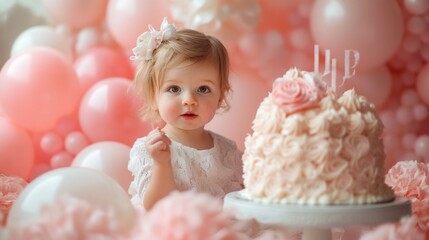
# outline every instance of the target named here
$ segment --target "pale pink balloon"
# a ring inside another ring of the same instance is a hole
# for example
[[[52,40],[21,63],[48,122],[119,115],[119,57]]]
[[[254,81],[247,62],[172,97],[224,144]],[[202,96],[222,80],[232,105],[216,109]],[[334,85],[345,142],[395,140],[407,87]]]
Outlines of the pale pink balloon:
[[[40,144],[41,148],[45,153],[52,154],[59,152],[64,146],[63,141],[63,139],[58,133],[54,132],[47,132],[41,137]]]
[[[76,167],[81,167],[93,169],[100,171],[109,176],[119,183],[124,190],[128,191],[129,186],[133,178],[129,170],[128,171],[128,166],[130,147],[122,143],[110,141],[101,141],[90,145],[85,148],[76,155],[71,165],[71,166]]]
[[[349,49],[353,49],[359,51],[361,55],[361,61],[359,64],[359,70],[366,70],[381,66],[394,55],[400,45],[404,31],[404,20],[399,6],[397,1],[387,0],[324,0],[315,0],[310,17],[311,32],[315,42],[320,45],[321,49],[330,49],[332,57],[338,59],[338,65],[344,64],[344,50]]]
[[[428,158],[429,156],[429,135],[420,135],[415,142],[414,150],[417,155],[423,158]]]
[[[402,146],[407,150],[414,150],[415,143],[417,139],[417,138],[416,134],[412,133],[407,133],[402,136]]]
[[[79,131],[75,131],[68,134],[65,139],[65,149],[70,153],[76,155],[90,143],[88,139],[83,133]]]
[[[252,133],[251,126],[257,110],[262,100],[267,96],[269,91],[271,91],[271,84],[267,82],[252,76],[241,73],[231,75],[231,83],[233,91],[230,101],[231,109],[224,113],[217,114],[213,120],[207,125],[208,128],[229,138],[234,140],[240,149],[244,151],[244,140],[247,135]]]
[[[135,93],[130,87],[131,81],[123,78],[109,78],[99,82],[90,88],[81,101],[79,116],[80,124],[83,132],[92,142],[105,141],[117,141],[131,146],[136,139],[148,133],[148,126],[142,123],[138,115],[138,111],[143,102],[137,97]]]
[[[32,168],[29,177],[29,182],[30,182],[34,179],[43,174],[51,170],[50,164],[44,163],[36,163]]]
[[[419,35],[425,32],[427,28],[427,22],[421,17],[414,16],[409,19],[407,23],[407,27],[408,31],[412,34]]]
[[[107,26],[113,38],[125,49],[130,49],[135,46],[137,37],[144,32],[148,30],[148,24],[153,25],[158,31],[163,18],[169,16],[169,1],[165,0],[154,1],[134,0],[110,0],[108,6],[106,16]]]
[[[429,63],[428,63],[422,67],[419,72],[417,76],[416,85],[416,89],[422,101],[427,105],[429,105]]]
[[[72,60],[73,56],[72,51],[72,41],[65,36],[57,32],[54,28],[48,26],[41,25],[37,26],[31,27],[21,33],[17,38],[13,44],[11,51],[11,57],[22,51],[29,48],[37,46],[44,46],[49,47],[55,49],[64,54],[68,58],[66,59]]]
[[[81,94],[84,95],[89,88],[96,83],[104,79],[112,77],[118,77],[132,79],[134,75],[134,70],[130,63],[127,56],[125,56],[123,52],[117,49],[108,48],[104,47],[99,47],[90,49],[81,54],[74,62],[74,67],[78,76],[81,90]]]
[[[50,165],[52,169],[67,167],[69,167],[71,164],[74,158],[74,155],[66,151],[60,151],[52,156],[50,160]]]
[[[91,169],[76,167],[67,167],[53,170],[45,173],[41,175],[28,184],[26,188],[22,191],[14,203],[10,211],[7,226],[11,228],[13,224],[23,223],[25,221],[36,221],[41,218],[40,212],[43,206],[53,204],[61,197],[74,197],[86,201],[96,207],[104,209],[110,209],[117,218],[118,228],[119,232],[123,234],[131,230],[135,221],[135,210],[130,201],[129,196],[121,187],[118,183],[108,176],[98,171]]]
[[[413,115],[412,108],[410,107],[406,107],[406,106],[404,107],[399,107],[396,111],[396,116],[397,120],[400,124],[404,124],[404,125],[412,123],[414,119],[413,120]]]
[[[3,117],[0,117],[0,173],[5,175],[18,176],[24,179],[28,179],[29,175],[34,163],[35,154],[32,140],[30,136],[26,131],[21,128],[17,126],[7,119]]]
[[[391,93],[392,87],[392,77],[390,72],[386,66],[382,66],[371,70],[365,71],[357,71],[355,76],[350,79],[346,80],[343,86],[339,87],[338,91],[341,93],[349,89],[354,88],[358,94],[365,96],[371,103],[375,104],[376,108],[378,109],[382,108],[387,101]],[[342,78],[342,72],[338,75]]]
[[[80,127],[77,113],[73,113],[72,115],[68,115],[61,118],[59,120],[56,125],[55,129],[57,133],[58,133],[63,137],[65,137],[70,133],[74,131],[79,131],[80,129]]]
[[[13,57],[4,65],[0,74],[0,102],[6,114],[17,124],[29,130],[41,132],[53,128],[56,122],[62,117],[73,112],[78,105],[79,87],[77,77],[71,64],[62,54],[55,50],[45,47],[34,47],[20,53]]]
[[[42,0],[45,8],[49,14],[57,24],[63,24],[75,29],[79,29],[88,26],[95,25],[103,20],[107,6],[109,0],[46,0]]]
[[[425,0],[404,0],[405,9],[409,12],[416,15],[422,14],[428,11],[429,9],[429,1]]]
[[[413,107],[413,115],[414,119],[418,121],[422,121],[426,119],[427,118],[429,114],[428,107],[426,105],[422,104],[418,104],[414,106]]]

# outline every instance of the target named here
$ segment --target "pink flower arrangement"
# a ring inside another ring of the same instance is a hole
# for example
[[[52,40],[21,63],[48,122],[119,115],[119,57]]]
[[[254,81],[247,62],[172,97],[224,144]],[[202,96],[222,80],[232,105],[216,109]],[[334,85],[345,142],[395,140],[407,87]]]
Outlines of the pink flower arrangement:
[[[413,214],[418,219],[417,223],[420,229],[424,231],[429,231],[429,168],[427,164],[415,161],[400,161],[393,166],[388,172],[385,179],[386,184],[390,186],[396,194],[406,197],[411,201]]]
[[[112,209],[104,209],[93,206],[87,202],[77,198],[64,196],[60,198],[52,205],[47,205],[41,208],[39,215],[37,219],[30,219],[24,222],[14,224],[10,224],[9,228],[10,232],[10,239],[55,240],[53,239],[72,240],[82,240],[101,239],[105,240],[124,239],[119,233],[118,228],[118,221],[114,215]]]
[[[298,76],[298,74],[294,74],[297,76],[289,76],[292,74],[287,74],[281,78],[277,79],[274,85],[272,93],[274,103],[284,110],[287,114],[291,114],[305,109],[312,108],[317,106],[317,102],[323,94],[321,91],[319,84],[316,79],[315,79],[309,75],[307,76]]]
[[[221,201],[204,193],[197,193],[193,191],[185,192],[174,192],[158,202],[152,210],[146,213],[141,213],[140,218],[135,230],[131,235],[131,239],[135,240],[146,239],[171,240],[189,240],[193,239],[204,240],[212,239],[225,240],[248,239],[245,235],[241,234],[239,228],[244,225],[237,224],[231,213],[222,211],[222,206]]]
[[[1,174],[0,175],[0,215],[4,216],[0,219],[0,226],[6,224],[6,220],[11,207],[14,202],[17,198],[18,196],[27,184],[27,182],[23,179],[19,177],[12,176],[8,176]]]
[[[383,224],[368,232],[364,234],[360,237],[360,240],[425,240],[425,235],[418,229],[416,225],[417,220],[414,216],[401,219],[400,223],[389,223]]]

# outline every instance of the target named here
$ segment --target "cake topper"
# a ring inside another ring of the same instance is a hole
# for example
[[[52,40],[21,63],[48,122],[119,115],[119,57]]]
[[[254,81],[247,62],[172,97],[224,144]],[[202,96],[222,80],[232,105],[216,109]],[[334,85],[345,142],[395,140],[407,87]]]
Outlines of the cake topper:
[[[350,49],[346,49],[344,59],[344,75],[342,78],[341,84],[338,86],[340,87],[344,84],[346,80],[352,78],[356,73],[356,68],[359,62],[360,56],[359,52],[355,50]],[[325,66],[323,74],[320,77],[322,78],[330,74],[331,74],[331,88],[335,93],[337,88],[336,73],[337,61],[335,58],[331,58],[329,49],[325,49]],[[316,43],[314,46],[314,73],[319,75],[319,47]],[[353,53],[353,64],[351,65],[350,61],[351,53]],[[352,68],[352,73],[350,72]]]

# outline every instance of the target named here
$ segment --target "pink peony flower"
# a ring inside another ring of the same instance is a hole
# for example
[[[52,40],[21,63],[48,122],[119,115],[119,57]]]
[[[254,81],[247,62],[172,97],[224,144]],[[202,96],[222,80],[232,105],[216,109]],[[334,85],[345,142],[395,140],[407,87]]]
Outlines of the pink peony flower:
[[[1,174],[0,175],[0,212],[3,216],[2,221],[0,218],[0,226],[6,224],[6,220],[10,209],[13,203],[24,188],[27,184],[27,182],[23,179],[19,177],[12,176],[8,176]]]
[[[427,164],[415,161],[400,161],[393,166],[388,172],[385,179],[386,184],[390,186],[394,190],[395,194],[403,196],[407,198],[411,201],[413,214],[417,219],[417,226],[423,231],[429,231],[429,168]]]
[[[317,80],[313,78],[308,74],[305,76],[292,76],[286,75],[280,78],[275,81],[272,94],[274,102],[288,114],[289,114],[317,106],[317,102],[323,94],[321,91],[321,87]]]
[[[364,234],[360,237],[360,240],[424,240],[425,236],[423,232],[419,230],[416,226],[417,218],[413,217],[402,218],[399,223],[389,223],[383,224],[368,232]]]
[[[63,196],[65,197],[60,198],[52,205],[42,207],[38,218],[15,224],[10,224],[10,235],[11,239],[53,240],[59,239],[66,240],[84,240],[101,239],[106,240],[123,239],[118,230],[118,222],[114,215],[112,209],[103,209],[99,207],[95,207],[83,200],[76,198]]]
[[[396,194],[412,199],[417,199],[421,200],[425,199],[429,197],[429,173],[428,166],[424,163],[419,162],[415,161],[400,161],[393,166],[388,172],[385,180],[386,184],[390,186]]]
[[[221,201],[207,194],[188,191],[186,192],[174,192],[157,203],[152,210],[146,213],[141,213],[139,221],[131,237],[132,240],[148,239],[167,240],[189,240],[196,239],[201,240],[216,239],[221,240],[248,239],[238,231],[240,230],[231,213],[222,211],[222,206]]]

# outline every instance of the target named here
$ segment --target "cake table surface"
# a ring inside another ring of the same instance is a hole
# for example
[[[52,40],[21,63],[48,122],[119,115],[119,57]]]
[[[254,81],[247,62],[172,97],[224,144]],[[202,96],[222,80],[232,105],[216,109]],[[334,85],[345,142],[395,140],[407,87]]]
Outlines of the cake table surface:
[[[227,194],[224,199],[224,209],[232,210],[238,219],[254,219],[263,224],[283,225],[283,226],[300,228],[304,229],[303,234],[303,240],[310,240],[314,239],[323,240],[327,240],[331,239],[331,228],[343,227],[357,225],[371,226],[387,222],[399,221],[404,216],[411,215],[411,202],[406,198],[397,196],[393,201],[384,203],[357,205],[297,205],[293,204],[287,205],[258,203],[242,197],[239,191]]]

